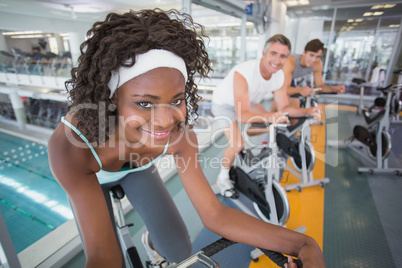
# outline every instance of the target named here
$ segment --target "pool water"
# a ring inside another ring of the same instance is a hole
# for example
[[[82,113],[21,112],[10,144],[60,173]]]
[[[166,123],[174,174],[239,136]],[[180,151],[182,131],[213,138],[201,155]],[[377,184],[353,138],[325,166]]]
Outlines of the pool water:
[[[73,217],[65,192],[60,186],[54,178],[50,170],[46,146],[0,133],[0,209],[2,213],[15,248],[18,253],[26,248],[65,222]]]

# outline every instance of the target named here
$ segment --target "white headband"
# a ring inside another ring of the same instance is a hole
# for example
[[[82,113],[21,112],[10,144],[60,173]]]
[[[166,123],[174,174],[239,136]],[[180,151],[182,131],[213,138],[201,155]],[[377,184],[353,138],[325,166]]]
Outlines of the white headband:
[[[111,98],[116,90],[122,85],[126,82],[135,77],[145,73],[151,70],[161,67],[165,67],[174,68],[180,71],[183,75],[185,79],[185,82],[187,82],[187,73],[186,66],[184,60],[180,57],[169,51],[158,49],[154,49],[142,54],[136,56],[136,61],[134,65],[130,67],[121,67],[116,71],[112,71],[112,75],[110,80],[108,86],[111,92],[110,97]]]

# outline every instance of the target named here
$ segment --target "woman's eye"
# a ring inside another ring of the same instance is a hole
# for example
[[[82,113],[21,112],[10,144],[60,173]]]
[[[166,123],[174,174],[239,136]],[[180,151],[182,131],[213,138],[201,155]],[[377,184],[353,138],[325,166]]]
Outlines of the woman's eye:
[[[174,105],[180,105],[182,103],[182,99],[179,99],[174,101],[171,103]]]
[[[144,108],[151,108],[152,107],[151,103],[147,102],[140,102],[139,105]]]

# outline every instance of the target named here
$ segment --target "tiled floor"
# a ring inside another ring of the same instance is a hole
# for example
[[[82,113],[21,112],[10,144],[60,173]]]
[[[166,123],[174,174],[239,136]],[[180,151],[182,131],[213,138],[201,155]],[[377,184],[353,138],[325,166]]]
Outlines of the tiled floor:
[[[328,267],[399,267],[401,262],[402,220],[401,212],[400,192],[402,188],[402,177],[398,176],[358,174],[356,169],[361,166],[373,166],[349,149],[339,149],[327,147],[327,154],[337,158],[337,166],[326,165],[326,175],[331,177],[331,182],[326,189],[325,200],[324,241],[324,252]],[[339,139],[346,139],[352,132],[352,127],[359,118],[354,111],[340,111],[338,119],[339,126],[337,134]],[[402,125],[391,125],[390,132],[395,145],[389,161],[391,167],[401,168],[402,162],[400,146],[396,144],[402,141],[398,135],[402,129]],[[335,137],[328,131],[329,139]]]

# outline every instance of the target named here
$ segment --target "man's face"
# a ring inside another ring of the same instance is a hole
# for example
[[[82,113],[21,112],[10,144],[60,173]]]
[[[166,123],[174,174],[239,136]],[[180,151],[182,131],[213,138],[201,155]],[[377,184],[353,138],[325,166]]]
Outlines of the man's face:
[[[319,52],[305,51],[303,52],[304,58],[304,62],[302,64],[306,67],[313,67],[316,62],[321,56],[323,52],[322,50],[317,51]]]
[[[265,69],[271,74],[276,72],[282,68],[290,52],[288,46],[282,44],[278,42],[275,42],[271,44],[271,45],[263,55],[262,60]]]

